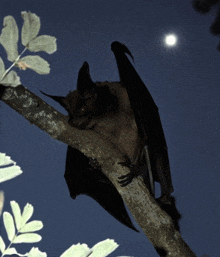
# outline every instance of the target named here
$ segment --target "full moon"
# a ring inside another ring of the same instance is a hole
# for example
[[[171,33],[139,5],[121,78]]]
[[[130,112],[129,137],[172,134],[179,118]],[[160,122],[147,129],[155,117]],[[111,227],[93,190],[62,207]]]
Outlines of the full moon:
[[[165,44],[170,47],[175,46],[177,42],[177,37],[173,34],[168,34],[170,35],[166,35],[165,38]]]

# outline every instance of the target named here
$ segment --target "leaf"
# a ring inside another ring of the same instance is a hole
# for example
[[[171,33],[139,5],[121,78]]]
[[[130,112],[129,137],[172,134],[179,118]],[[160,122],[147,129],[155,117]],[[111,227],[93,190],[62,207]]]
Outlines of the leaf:
[[[19,166],[17,165],[13,165],[13,166],[2,168],[0,166],[0,183],[4,182],[13,178],[23,173],[23,172]]]
[[[86,257],[91,255],[88,255],[92,252],[86,244],[82,244],[78,243],[77,245],[73,245],[64,252],[60,257]]]
[[[16,237],[13,241],[13,243],[32,243],[39,242],[42,238],[39,234],[33,233],[24,233],[26,234],[22,234]]]
[[[4,253],[4,255],[7,255],[18,254],[15,248],[10,248],[6,249],[6,251]]]
[[[14,216],[16,227],[18,231],[20,229],[21,221],[21,211],[19,206],[17,202],[15,201],[10,201],[11,208]]]
[[[39,74],[48,74],[50,71],[49,63],[45,60],[39,56],[31,56],[29,55],[24,57],[20,59],[19,58],[19,62],[21,62],[25,63],[26,67],[28,67],[33,70]]]
[[[6,154],[4,153],[0,153],[0,166],[3,165],[16,164],[16,162],[12,161],[10,156],[6,156]]]
[[[104,240],[98,243],[94,246],[93,246],[91,250],[92,250],[92,254],[88,257],[104,257],[108,255],[113,252],[116,248],[118,248],[119,245],[111,239],[108,239]]]
[[[56,38],[52,36],[46,35],[42,35],[37,37],[31,41],[30,42],[28,47],[29,51],[35,52],[42,51],[48,52],[46,53],[50,54],[54,53],[57,49]]]
[[[3,25],[4,27],[0,36],[0,42],[4,48],[7,54],[7,59],[12,62],[14,62],[18,56],[17,44],[18,40],[18,28],[15,19],[11,16],[7,16],[4,18]]]
[[[5,71],[5,68],[4,63],[1,57],[0,58],[0,82],[1,80],[1,79]]]
[[[32,221],[26,224],[25,225],[22,229],[19,230],[20,233],[28,232],[32,232],[37,231],[43,228],[43,223],[40,221],[35,220],[33,221]]]
[[[0,251],[3,253],[5,250],[5,244],[1,236],[0,237]]]
[[[12,215],[8,212],[4,212],[3,215],[3,220],[4,224],[7,234],[9,241],[13,241],[12,240],[15,235],[15,228],[13,219]]]
[[[40,28],[41,24],[40,23],[40,18],[36,14],[29,12],[24,11],[20,13],[24,21],[24,23],[22,27],[21,35],[22,43],[23,46],[27,47],[28,43],[38,35]]]
[[[6,86],[17,87],[15,86],[21,85],[20,77],[18,76],[16,72],[12,70],[13,71],[11,71],[5,76],[3,80],[1,80],[1,84],[5,85]]]
[[[28,256],[29,257],[37,257],[35,256],[40,257],[47,257],[47,256],[46,252],[41,252],[38,248],[32,247],[32,248],[29,253]]]
[[[23,227],[29,219],[30,219],[33,214],[34,209],[32,205],[28,203],[27,203],[24,208],[21,219],[21,228],[23,228]]]

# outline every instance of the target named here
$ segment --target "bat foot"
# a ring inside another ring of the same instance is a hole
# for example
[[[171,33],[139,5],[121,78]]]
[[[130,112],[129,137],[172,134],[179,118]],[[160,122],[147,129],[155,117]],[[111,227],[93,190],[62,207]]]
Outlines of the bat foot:
[[[127,174],[119,177],[117,177],[121,180],[117,182],[121,184],[121,187],[125,187],[126,186],[132,182],[133,178],[137,177],[137,176],[142,174],[142,169],[138,165],[134,165],[128,160],[124,162],[120,162],[118,163],[122,165],[123,166],[128,167],[130,171],[131,172]]]
[[[157,202],[162,209],[172,218],[174,226],[177,231],[180,231],[179,222],[180,218],[181,220],[181,215],[176,207],[175,200],[175,198],[173,196],[169,195],[163,195],[155,200],[157,201]]]

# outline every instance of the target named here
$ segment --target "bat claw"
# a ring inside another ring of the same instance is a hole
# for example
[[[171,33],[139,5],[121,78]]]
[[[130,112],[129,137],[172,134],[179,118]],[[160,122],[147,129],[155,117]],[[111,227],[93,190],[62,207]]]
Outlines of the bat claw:
[[[132,182],[133,178],[138,177],[136,176],[140,175],[141,171],[140,167],[136,166],[138,165],[133,165],[130,160],[126,160],[125,162],[120,162],[118,163],[125,167],[129,168],[130,171],[131,172],[125,175],[121,175],[123,176],[117,177],[122,181],[118,181],[121,185],[121,187],[125,187],[126,186]]]
[[[124,187],[131,183],[134,177],[136,177],[136,175],[131,172],[126,175],[123,175],[119,177],[118,178],[122,181],[117,181],[122,185],[120,186]]]
[[[123,175],[117,178],[121,179],[125,179],[127,176],[127,175]]]
[[[121,181],[119,181],[122,187],[126,186],[132,182],[133,178],[135,178],[139,176],[139,175],[143,177],[144,179],[147,174],[148,170],[148,169],[146,165],[140,165],[132,164],[130,160],[126,160],[125,162],[119,162],[122,166],[127,167],[130,171],[131,172],[127,174],[122,176],[118,177]],[[153,189],[152,191],[154,191]]]
[[[125,187],[126,186],[132,182],[132,179],[126,179],[122,181],[118,181],[121,185],[121,187]],[[121,177],[120,176],[120,178],[121,178]]]

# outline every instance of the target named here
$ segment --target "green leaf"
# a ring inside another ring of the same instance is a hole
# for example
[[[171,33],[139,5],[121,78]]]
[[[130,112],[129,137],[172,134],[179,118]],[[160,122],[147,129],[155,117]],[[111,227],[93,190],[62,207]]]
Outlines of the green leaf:
[[[46,252],[41,252],[38,248],[34,247],[31,247],[33,248],[29,251],[28,256],[29,257],[47,257],[47,256]]]
[[[77,245],[73,245],[64,252],[60,257],[86,257],[91,255],[88,255],[92,252],[87,245],[88,244],[82,244],[78,243]]]
[[[19,166],[15,165],[14,165],[12,166],[11,166],[3,168],[0,167],[0,183],[11,179],[23,173],[22,172],[22,171]]]
[[[28,223],[27,222],[23,228],[18,231],[21,233],[28,232],[32,232],[37,231],[43,228],[43,223],[40,221],[35,220],[33,221],[32,221]]]
[[[5,85],[6,86],[17,87],[15,86],[21,85],[20,77],[18,76],[16,72],[12,70],[13,71],[11,71],[5,76],[3,80],[1,80],[1,84]]]
[[[20,13],[24,21],[24,23],[22,27],[21,37],[22,39],[22,45],[27,46],[29,42],[37,36],[39,32],[41,24],[40,23],[40,18],[36,14],[29,12],[24,11]]]
[[[3,215],[3,220],[4,224],[7,234],[9,241],[13,241],[12,240],[15,235],[15,228],[13,219],[12,215],[8,212],[4,212]]]
[[[45,60],[39,56],[32,56],[28,55],[30,56],[26,56],[20,59],[18,63],[19,64],[29,68],[33,70],[39,74],[48,74],[50,71],[49,63]]]
[[[15,162],[12,160],[11,161],[11,157],[6,155],[5,153],[0,153],[0,166],[4,165],[15,164],[17,163]]]
[[[16,237],[13,241],[13,243],[32,243],[39,242],[42,238],[39,234],[33,233],[24,233],[26,234],[22,234]]]
[[[28,47],[27,47],[30,51],[34,52],[43,51],[48,52],[46,53],[50,54],[54,53],[57,49],[56,38],[52,36],[46,35],[42,35],[37,37],[31,41],[30,42]]]
[[[14,216],[16,227],[18,231],[20,229],[21,221],[21,211],[19,206],[17,202],[15,201],[10,201],[11,208]]]
[[[23,228],[23,227],[29,219],[30,219],[33,214],[34,209],[32,205],[28,203],[27,203],[24,208],[21,219],[21,228]]]
[[[119,245],[111,239],[107,239],[105,240],[104,240],[98,243],[94,246],[92,248],[92,255],[91,253],[90,257],[104,257],[108,255],[114,251]]]
[[[14,62],[18,56],[17,44],[18,40],[18,28],[15,19],[11,16],[7,16],[4,18],[3,25],[4,27],[0,36],[0,42],[4,48],[7,54],[7,59],[12,62]]]
[[[5,244],[1,236],[0,237],[0,251],[3,253],[5,250]]]
[[[1,80],[1,79],[5,71],[5,68],[4,63],[1,57],[0,58],[0,82]]]
[[[7,255],[18,254],[15,248],[10,248],[6,249],[6,251],[4,253],[4,255]]]

